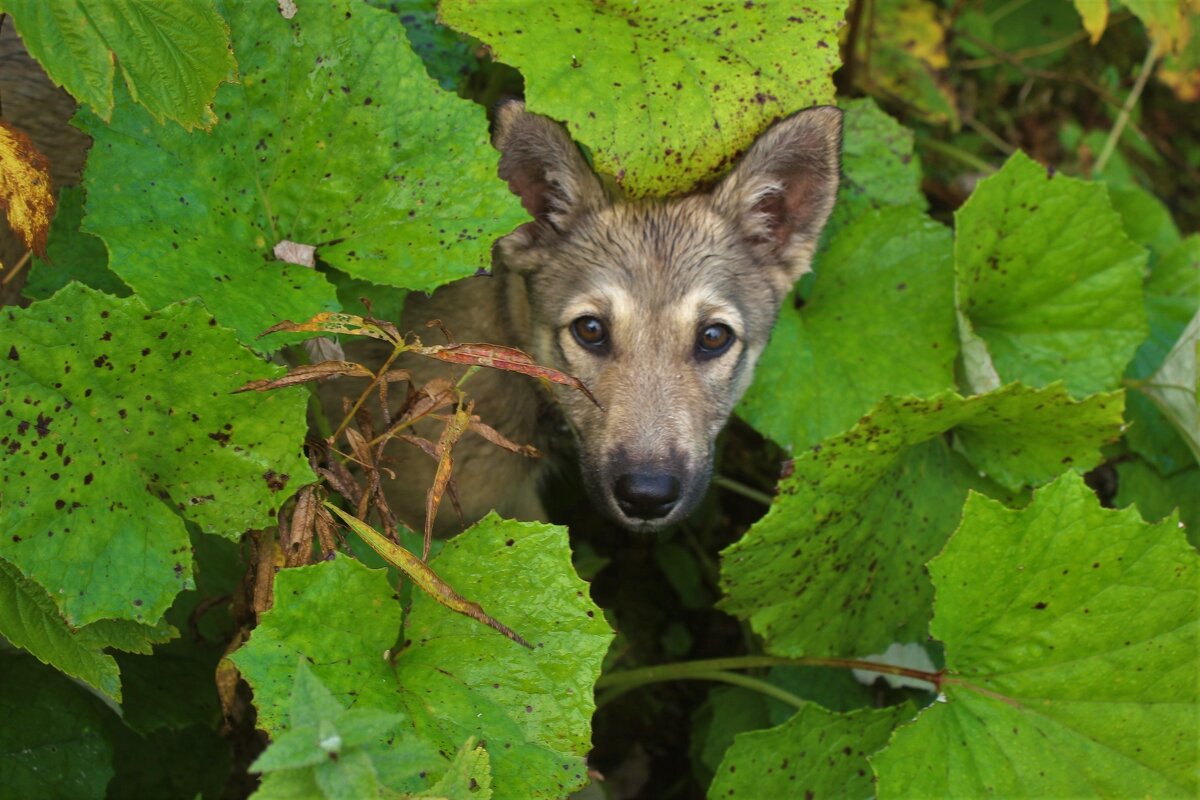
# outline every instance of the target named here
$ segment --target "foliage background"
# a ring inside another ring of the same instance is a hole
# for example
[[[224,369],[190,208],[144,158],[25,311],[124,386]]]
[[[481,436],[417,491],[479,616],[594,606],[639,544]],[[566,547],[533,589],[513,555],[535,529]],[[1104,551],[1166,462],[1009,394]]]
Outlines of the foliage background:
[[[1194,796],[1200,759],[1196,539],[1200,524],[1200,423],[1196,409],[1200,292],[1200,11],[1191,0],[828,0],[802,10],[780,3],[501,4],[443,1],[306,3],[288,19],[273,4],[106,2],[0,2],[6,25],[81,106],[73,125],[92,138],[81,186],[62,189],[45,251],[5,250],[0,346],[0,796],[554,797],[579,790],[610,797],[1025,794]],[[291,563],[279,545],[316,476],[305,448],[307,389],[233,394],[234,388],[309,360],[297,333],[257,338],[271,324],[372,301],[378,316],[395,318],[406,291],[429,289],[487,266],[491,242],[525,219],[495,172],[485,109],[514,93],[567,127],[630,196],[678,192],[716,176],[773,118],[819,102],[846,110],[842,191],[815,266],[786,304],[753,386],[722,439],[715,487],[693,519],[652,539],[617,530],[587,510],[575,475],[549,488],[555,526],[487,519],[437,552],[430,566],[533,644],[533,653],[416,591],[350,534]],[[29,130],[62,185],[83,149],[33,62],[8,60],[0,70],[4,122]],[[316,246],[315,269],[275,257],[283,240]]]

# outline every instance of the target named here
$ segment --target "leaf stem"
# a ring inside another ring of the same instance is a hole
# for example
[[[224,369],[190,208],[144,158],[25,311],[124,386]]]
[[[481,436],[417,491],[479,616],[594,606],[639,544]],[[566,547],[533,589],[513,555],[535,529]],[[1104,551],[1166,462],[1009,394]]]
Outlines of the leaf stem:
[[[734,675],[730,670],[758,668],[776,666],[809,666],[867,670],[880,673],[904,676],[929,683],[938,691],[947,679],[944,672],[931,672],[855,659],[808,657],[794,659],[763,655],[750,655],[649,666],[602,675],[595,685],[597,689],[606,690],[597,698],[597,705],[601,706],[626,692],[650,684],[678,680],[717,680],[750,688],[794,705],[798,698],[785,692],[779,695],[778,688],[760,679]]]
[[[1093,168],[1093,174],[1101,173],[1115,149],[1116,145],[1143,90],[1152,71],[1159,52],[1159,43],[1157,39],[1152,39],[1134,85],[1119,113],[1116,121]]]
[[[754,489],[727,477],[718,475],[713,478],[711,482],[715,486],[725,489],[734,493],[768,506],[772,505],[774,499],[772,496],[758,490]]]
[[[991,174],[997,171],[995,167],[985,160],[959,147],[940,140],[922,136],[917,136],[916,141],[921,146],[945,156],[949,157],[979,171]]]

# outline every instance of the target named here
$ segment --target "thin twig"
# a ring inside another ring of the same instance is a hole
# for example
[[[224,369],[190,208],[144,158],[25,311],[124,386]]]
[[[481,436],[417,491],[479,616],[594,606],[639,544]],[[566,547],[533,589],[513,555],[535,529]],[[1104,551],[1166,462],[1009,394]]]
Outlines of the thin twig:
[[[32,250],[28,250],[14,266],[10,269],[9,274],[5,275],[2,281],[0,281],[0,285],[6,286],[15,279],[15,277],[19,274],[26,264],[30,262],[32,254]]]
[[[772,505],[774,498],[770,495],[723,476],[715,476],[710,482],[715,486],[725,489],[734,493],[768,506]]]
[[[1157,40],[1152,40],[1134,85],[1130,93],[1120,111],[1117,119],[1094,166],[1093,174],[1101,173],[1115,149],[1116,145],[1143,90],[1153,69],[1159,50],[1159,44]]]

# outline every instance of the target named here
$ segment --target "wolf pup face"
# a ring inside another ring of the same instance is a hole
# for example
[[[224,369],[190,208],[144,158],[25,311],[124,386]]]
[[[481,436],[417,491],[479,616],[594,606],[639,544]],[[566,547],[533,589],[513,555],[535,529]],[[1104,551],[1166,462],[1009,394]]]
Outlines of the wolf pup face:
[[[535,219],[498,242],[498,257],[510,274],[509,313],[523,343],[539,361],[582,378],[603,406],[600,410],[576,392],[559,395],[567,419],[578,436],[584,480],[594,504],[631,530],[653,530],[674,523],[691,513],[705,492],[712,472],[714,440],[749,383],[780,306],[796,279],[809,270],[812,254],[832,208],[838,187],[842,112],[832,107],[815,107],[779,121],[759,137],[739,163],[711,192],[670,200],[626,203],[610,196],[563,128],[513,102],[498,109],[494,142],[501,152],[500,173]]]

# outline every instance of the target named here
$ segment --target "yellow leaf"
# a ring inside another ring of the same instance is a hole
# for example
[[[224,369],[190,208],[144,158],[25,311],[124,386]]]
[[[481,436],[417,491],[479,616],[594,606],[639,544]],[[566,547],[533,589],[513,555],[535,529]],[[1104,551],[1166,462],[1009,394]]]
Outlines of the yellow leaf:
[[[1098,42],[1106,28],[1109,12],[1109,0],[1074,0],[1074,4],[1082,19],[1083,25],[1090,35],[1090,41],[1093,45]]]
[[[0,122],[0,208],[6,213],[10,226],[37,255],[44,258],[48,229],[55,210],[55,202],[49,172],[49,161],[32,143],[26,135],[7,123]]]

